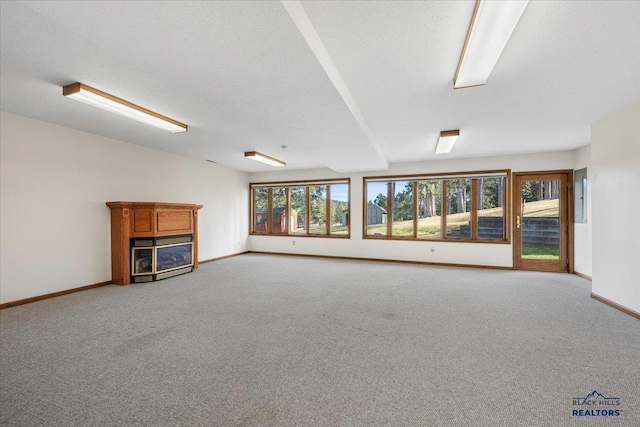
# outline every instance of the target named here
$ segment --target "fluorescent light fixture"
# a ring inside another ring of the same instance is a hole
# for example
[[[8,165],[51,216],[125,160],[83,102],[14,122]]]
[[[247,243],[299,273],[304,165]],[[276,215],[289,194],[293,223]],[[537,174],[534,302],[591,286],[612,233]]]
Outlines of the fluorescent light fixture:
[[[477,0],[465,43],[460,58],[454,79],[454,89],[484,85],[488,79],[522,14],[529,0],[515,1],[511,0],[497,1]]]
[[[187,125],[174,120],[114,96],[80,83],[74,83],[63,87],[63,95],[88,104],[141,122],[174,133],[181,133],[187,131]]]
[[[451,151],[459,136],[459,130],[450,130],[446,131],[441,131],[439,140],[438,141],[435,152],[436,155],[449,154]]]
[[[278,167],[282,167],[286,166],[286,163],[282,161],[255,151],[251,151],[249,152],[245,152],[244,155],[245,157],[273,166]]]

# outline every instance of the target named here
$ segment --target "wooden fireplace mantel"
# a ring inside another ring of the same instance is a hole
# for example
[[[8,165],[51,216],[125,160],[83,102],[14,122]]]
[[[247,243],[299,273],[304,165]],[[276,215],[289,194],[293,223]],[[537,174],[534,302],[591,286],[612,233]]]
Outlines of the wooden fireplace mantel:
[[[203,205],[157,202],[137,202],[116,201],[105,203],[111,210],[111,244],[112,278],[113,283],[117,285],[130,285],[131,260],[130,238],[154,237],[189,234],[193,235],[193,268],[198,268],[197,212]]]

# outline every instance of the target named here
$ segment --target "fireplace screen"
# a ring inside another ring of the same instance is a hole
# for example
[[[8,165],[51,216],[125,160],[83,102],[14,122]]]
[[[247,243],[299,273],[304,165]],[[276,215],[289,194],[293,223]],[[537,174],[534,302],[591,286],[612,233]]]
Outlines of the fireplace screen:
[[[153,273],[153,248],[133,248],[133,274],[146,274]]]
[[[132,280],[134,283],[158,280],[191,271],[193,264],[193,240],[191,235],[184,235],[182,236],[174,236],[151,239],[132,239],[131,244],[131,270]]]
[[[156,272],[160,272],[190,265],[192,264],[191,256],[192,248],[192,243],[187,243],[185,244],[181,244],[168,246],[156,247]]]

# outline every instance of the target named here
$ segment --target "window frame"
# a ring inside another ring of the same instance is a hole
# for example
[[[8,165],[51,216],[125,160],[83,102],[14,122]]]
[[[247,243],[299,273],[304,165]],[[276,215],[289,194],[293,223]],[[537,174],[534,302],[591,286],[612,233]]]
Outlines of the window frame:
[[[253,182],[249,184],[249,235],[254,236],[287,237],[336,238],[345,239],[350,239],[351,235],[351,178],[332,178],[330,179],[302,180],[296,181]],[[342,234],[331,233],[331,185],[346,184],[348,205],[347,210],[347,234]],[[319,186],[325,185],[325,234],[310,233],[311,199],[310,187]],[[304,187],[305,191],[305,233],[292,233],[290,221],[291,215],[291,187]],[[273,193],[273,188],[282,188],[286,188],[286,200],[287,232],[274,233],[272,229]],[[255,201],[254,188],[268,188],[268,216],[269,220],[267,228],[265,232],[255,232]]]
[[[380,240],[391,240],[437,242],[479,243],[488,244],[511,244],[511,223],[510,219],[511,203],[511,186],[512,174],[510,169],[498,169],[494,170],[417,174],[403,175],[363,176],[363,217],[362,232],[363,239]],[[504,177],[503,202],[504,235],[502,239],[478,238],[478,179],[491,177]],[[446,222],[447,218],[446,208],[447,180],[456,179],[471,179],[471,197],[470,222],[471,232],[469,237],[455,237],[447,236]],[[417,194],[420,181],[441,181],[441,193],[440,238],[429,237],[418,237],[419,206]],[[392,236],[392,229],[393,222],[388,219],[393,217],[393,202],[391,192],[391,185],[392,181],[413,181],[413,236]],[[387,186],[387,220],[386,235],[380,235],[368,234],[368,182],[384,182]]]

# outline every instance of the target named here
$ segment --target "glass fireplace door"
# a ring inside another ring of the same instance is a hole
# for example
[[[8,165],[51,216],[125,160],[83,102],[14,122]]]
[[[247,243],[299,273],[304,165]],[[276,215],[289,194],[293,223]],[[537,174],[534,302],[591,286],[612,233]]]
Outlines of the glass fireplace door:
[[[132,275],[137,275],[154,274],[154,247],[133,247],[132,250]]]
[[[155,273],[159,273],[181,268],[191,266],[193,265],[192,258],[193,242],[163,246],[156,246],[156,266]]]

